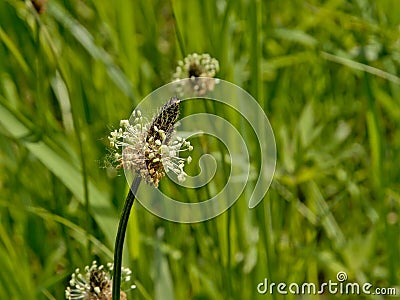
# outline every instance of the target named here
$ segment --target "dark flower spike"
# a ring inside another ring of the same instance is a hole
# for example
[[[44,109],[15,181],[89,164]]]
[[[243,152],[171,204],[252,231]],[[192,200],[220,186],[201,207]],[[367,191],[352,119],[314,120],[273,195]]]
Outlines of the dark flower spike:
[[[180,101],[177,97],[173,97],[161,108],[159,112],[154,118],[148,130],[146,140],[148,144],[148,149],[145,153],[146,158],[145,162],[148,173],[152,178],[152,182],[154,182],[156,187],[159,181],[165,174],[162,160],[163,151],[150,151],[150,149],[157,150],[161,146],[168,144],[175,129],[175,125],[179,115],[179,105]]]
[[[179,116],[180,110],[180,101],[177,97],[173,97],[166,103],[162,107],[159,112],[154,118],[149,129],[147,140],[148,139],[153,136],[159,138],[157,139],[162,139],[162,137],[158,136],[158,132],[155,132],[155,128],[167,134],[165,140],[167,143],[175,128],[175,125]]]

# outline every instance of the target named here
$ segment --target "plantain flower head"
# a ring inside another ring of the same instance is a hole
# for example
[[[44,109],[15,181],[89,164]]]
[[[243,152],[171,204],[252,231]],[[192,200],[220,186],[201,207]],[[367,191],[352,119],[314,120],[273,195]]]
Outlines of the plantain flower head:
[[[173,97],[165,104],[153,118],[151,122],[146,122],[140,111],[134,111],[132,115],[133,120],[132,124],[127,120],[121,120],[120,124],[121,128],[112,132],[109,137],[110,146],[115,149],[114,158],[117,162],[117,168],[123,168],[127,171],[132,171],[138,174],[148,183],[157,187],[161,179],[170,171],[177,175],[177,179],[181,182],[185,180],[187,174],[183,170],[186,161],[190,163],[192,157],[184,158],[179,157],[179,153],[185,151],[190,151],[194,148],[183,138],[174,135],[177,120],[179,116],[179,108],[180,101],[177,97]]]
[[[173,81],[179,81],[182,79],[190,78],[190,87],[196,94],[201,96],[214,89],[214,85],[219,82],[214,78],[219,70],[219,63],[217,59],[213,58],[207,53],[201,54],[194,53],[187,56],[183,60],[179,61],[174,74],[173,75]],[[182,89],[186,87],[181,87]]]
[[[65,291],[66,299],[71,300],[83,299],[84,300],[112,300],[112,274],[113,264],[109,263],[105,266],[102,265],[98,266],[96,261],[93,261],[91,266],[86,266],[84,270],[84,274],[80,273],[80,269],[76,269],[72,276],[68,286]],[[131,269],[122,267],[121,272],[122,270],[122,280],[123,284],[127,284],[131,279]],[[126,300],[126,293],[121,290],[121,299]],[[131,285],[128,289],[135,289],[136,285]]]

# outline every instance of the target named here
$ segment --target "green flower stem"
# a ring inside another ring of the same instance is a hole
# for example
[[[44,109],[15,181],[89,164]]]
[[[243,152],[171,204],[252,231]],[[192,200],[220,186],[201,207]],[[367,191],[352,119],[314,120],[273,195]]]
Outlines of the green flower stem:
[[[113,275],[112,298],[114,300],[119,300],[120,298],[121,269],[122,265],[122,260],[123,248],[126,230],[130,214],[131,209],[135,199],[137,191],[141,181],[141,178],[138,174],[133,181],[125,202],[122,212],[119,224],[115,243],[114,256],[114,265],[113,269],[114,275]]]

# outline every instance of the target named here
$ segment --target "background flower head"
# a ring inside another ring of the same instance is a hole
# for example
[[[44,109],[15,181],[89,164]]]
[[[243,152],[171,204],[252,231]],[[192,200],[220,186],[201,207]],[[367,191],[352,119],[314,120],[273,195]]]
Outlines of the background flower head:
[[[188,55],[182,61],[178,61],[178,65],[174,74],[173,75],[173,80],[178,81],[182,79],[190,78],[190,88],[198,95],[204,95],[208,91],[213,90],[214,86],[217,81],[214,78],[219,70],[219,63],[217,59],[213,58],[207,53],[201,54],[194,53]]]
[[[96,261],[93,261],[91,266],[86,266],[82,275],[80,269],[76,269],[72,276],[68,286],[65,291],[66,299],[71,300],[77,299],[92,300],[112,300],[112,275],[113,267],[112,263],[108,263],[106,266],[98,265]],[[131,279],[131,269],[122,267],[121,272],[122,270],[122,282],[125,286]],[[126,300],[126,293],[121,290],[121,299]],[[130,285],[128,289],[135,289],[136,285]]]

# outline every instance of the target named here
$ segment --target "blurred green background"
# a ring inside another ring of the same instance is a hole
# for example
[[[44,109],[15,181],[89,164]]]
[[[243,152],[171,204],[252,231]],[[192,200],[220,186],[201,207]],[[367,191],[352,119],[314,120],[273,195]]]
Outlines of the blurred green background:
[[[118,126],[119,120],[128,118],[136,104],[152,90],[170,81],[178,60],[193,52],[210,54],[220,61],[219,77],[243,87],[258,100],[268,116],[276,137],[278,159],[275,177],[267,196],[254,210],[247,209],[246,192],[231,209],[213,220],[193,225],[176,224],[157,218],[136,204],[131,215],[127,236],[124,265],[131,267],[137,289],[127,293],[130,299],[281,299],[280,294],[257,295],[257,284],[266,278],[275,282],[319,283],[335,280],[337,272],[346,271],[350,282],[370,282],[376,287],[398,287],[400,274],[399,228],[400,178],[400,79],[397,75],[400,64],[400,17],[397,0],[227,1],[133,1],[49,0],[44,11],[39,15],[30,1],[0,0],[0,299],[62,299],[71,273],[97,259],[101,264],[112,260],[113,243],[119,216],[128,188],[124,176],[117,176],[102,166],[105,155],[109,130]],[[287,299],[348,299],[356,297],[324,294],[319,296],[286,295]],[[256,140],[249,140],[252,158],[257,158]],[[234,121],[241,118],[222,109],[220,113]],[[185,107],[182,115],[190,115],[191,107]],[[375,295],[367,299],[385,299]]]

